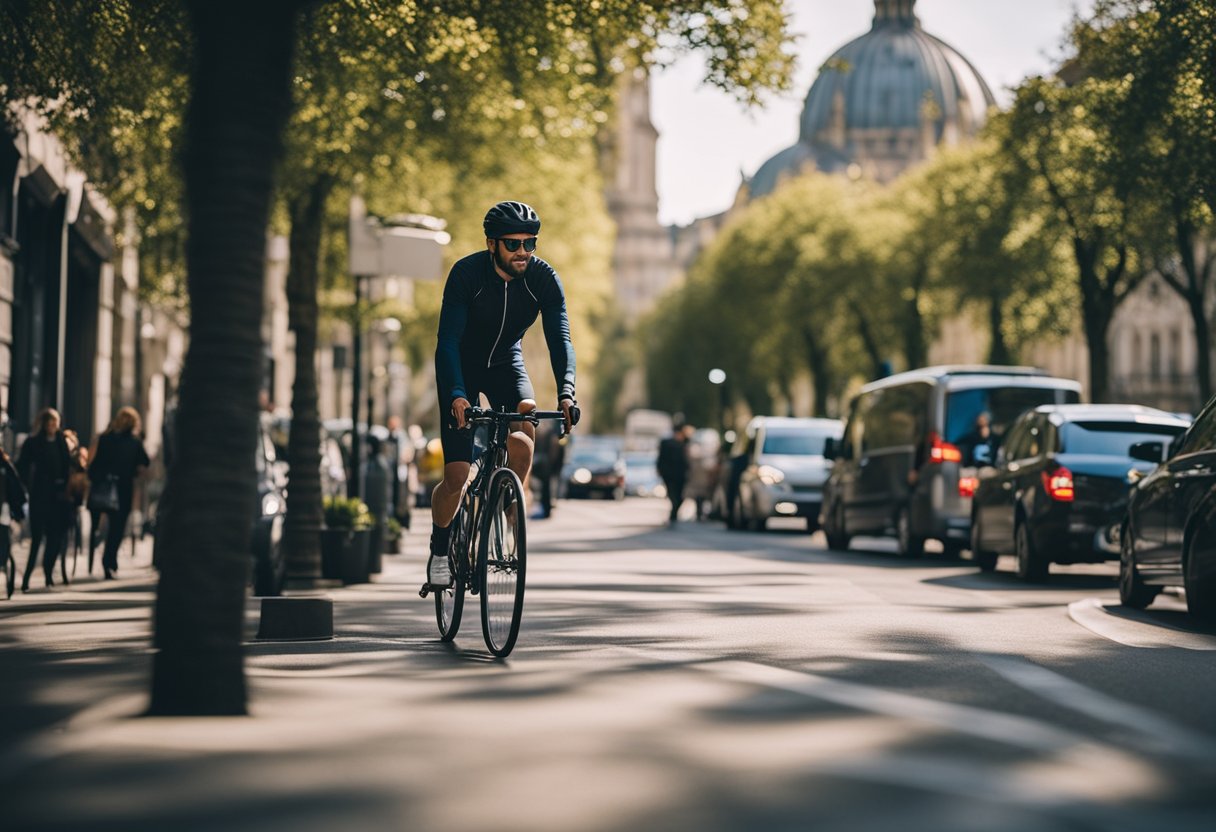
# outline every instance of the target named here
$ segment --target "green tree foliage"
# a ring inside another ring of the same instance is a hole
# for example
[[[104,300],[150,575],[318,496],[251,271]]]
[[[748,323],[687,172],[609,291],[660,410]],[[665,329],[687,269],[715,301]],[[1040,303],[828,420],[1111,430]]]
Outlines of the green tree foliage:
[[[185,241],[179,161],[190,57],[186,7],[174,0],[55,0],[13,0],[0,5],[0,98],[41,115],[48,131],[63,139],[69,153],[114,206],[135,209],[139,236],[141,294],[166,305],[176,306],[185,299],[184,255]],[[15,119],[19,110],[8,107],[5,116]]]
[[[1216,37],[1216,11],[1211,4],[1162,0],[1150,4],[1128,0],[1101,0],[1091,18],[1075,26],[1074,37],[1080,58],[1091,71],[1104,77],[1128,79],[1129,87],[1124,109],[1102,115],[1115,126],[1130,120],[1136,125],[1135,136],[1143,136],[1144,150],[1137,170],[1148,199],[1150,216],[1144,223],[1154,267],[1187,304],[1195,336],[1198,390],[1203,401],[1213,394],[1207,303],[1216,271],[1216,250],[1212,246],[1216,180],[1211,173],[1216,160],[1216,75],[1205,62],[1214,58],[1212,38]]]
[[[801,373],[809,373],[814,387],[816,413],[827,413],[843,379],[854,372],[866,372],[856,358],[863,351],[851,323],[855,304],[869,324],[872,304],[862,303],[863,285],[873,273],[857,240],[862,230],[854,219],[865,203],[863,187],[831,177],[810,174],[790,182],[775,193],[748,206],[719,235],[697,262],[682,290],[669,297],[643,329],[653,333],[647,352],[651,401],[658,406],[685,412],[692,419],[705,419],[713,408],[716,394],[709,388],[705,375],[712,366],[726,370],[732,396],[743,399],[751,412],[765,412],[771,408],[774,392],[789,402],[792,385]]]
[[[1066,269],[1067,257],[1059,227],[1035,190],[1035,180],[1003,152],[998,139],[990,137],[967,146],[939,151],[932,160],[904,178],[896,189],[898,209],[912,218],[911,238],[927,266],[933,291],[923,293],[919,305],[927,307],[922,317],[936,323],[959,311],[981,306],[989,342],[987,360],[995,364],[1017,363],[1023,345],[1046,335],[1064,333],[1073,322],[1070,286]],[[913,324],[910,314],[904,324]]]

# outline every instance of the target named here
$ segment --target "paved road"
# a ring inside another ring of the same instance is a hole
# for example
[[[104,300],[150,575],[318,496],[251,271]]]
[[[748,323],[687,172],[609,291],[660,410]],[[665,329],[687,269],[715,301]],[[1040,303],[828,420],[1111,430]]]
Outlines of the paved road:
[[[0,604],[0,740],[0,817],[5,829],[224,830],[266,829],[607,830],[1205,830],[1216,828],[1216,634],[1191,627],[1178,598],[1162,598],[1145,614],[1118,608],[1114,566],[1063,568],[1046,587],[1025,587],[1008,572],[981,576],[966,562],[899,560],[887,542],[859,540],[849,554],[825,552],[822,539],[791,527],[764,533],[729,533],[716,523],[662,527],[665,505],[656,501],[564,502],[553,519],[532,524],[528,603],[520,645],[507,663],[487,658],[474,617],[453,647],[437,642],[430,603],[416,598],[425,541],[417,533],[376,583],[334,591],[338,638],[323,643],[252,643],[258,604],[250,604],[248,662],[253,716],[240,719],[133,719],[145,703],[152,573],[131,567],[115,585],[79,581],[70,592],[36,592]]]

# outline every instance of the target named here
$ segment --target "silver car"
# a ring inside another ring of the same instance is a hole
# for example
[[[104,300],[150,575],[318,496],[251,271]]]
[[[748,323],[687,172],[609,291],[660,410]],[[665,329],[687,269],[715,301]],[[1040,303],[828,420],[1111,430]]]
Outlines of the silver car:
[[[837,440],[842,436],[843,424],[839,420],[761,416],[753,419],[746,429],[739,452],[744,456],[736,497],[731,507],[733,514],[731,525],[736,528],[763,530],[771,517],[804,517],[809,532],[818,530],[823,488],[833,463],[824,457],[824,450],[828,439]]]

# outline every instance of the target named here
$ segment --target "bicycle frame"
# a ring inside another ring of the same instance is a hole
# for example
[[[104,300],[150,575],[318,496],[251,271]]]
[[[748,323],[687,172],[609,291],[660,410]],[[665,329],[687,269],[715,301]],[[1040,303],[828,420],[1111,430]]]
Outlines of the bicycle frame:
[[[536,425],[542,419],[564,419],[564,414],[559,411],[534,411],[527,413],[517,413],[472,407],[465,411],[471,430],[480,425],[489,425],[490,435],[485,449],[473,459],[465,494],[461,499],[472,511],[470,531],[463,565],[457,565],[467,583],[471,583],[475,568],[474,555],[483,520],[482,514],[493,474],[498,470],[508,466],[507,440],[512,423],[527,422]]]

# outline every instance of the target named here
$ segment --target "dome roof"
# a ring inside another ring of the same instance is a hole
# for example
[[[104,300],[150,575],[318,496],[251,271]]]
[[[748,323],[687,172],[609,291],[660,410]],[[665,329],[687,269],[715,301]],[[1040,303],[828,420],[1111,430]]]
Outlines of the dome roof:
[[[924,31],[914,13],[915,0],[876,0],[876,11],[871,31],[840,48],[824,65],[807,95],[801,119],[799,143],[766,161],[749,184],[750,195],[757,196],[774,188],[782,173],[797,171],[779,160],[804,164],[811,156],[831,164],[818,167],[828,172],[847,166],[848,162],[885,157],[886,171],[902,169],[928,153],[923,143],[955,143],[975,135],[985,122],[988,108],[996,104],[991,91],[976,69],[955,49]]]
[[[906,2],[907,16],[882,16],[882,0],[871,31],[840,48],[825,64],[807,96],[801,122],[800,140],[811,141],[830,125],[834,100],[839,92],[843,99],[846,128],[919,127],[925,106],[931,95],[939,140],[946,119],[961,119],[960,127],[971,135],[983,125],[988,107],[996,104],[991,92],[977,70],[956,50],[923,30]]]

